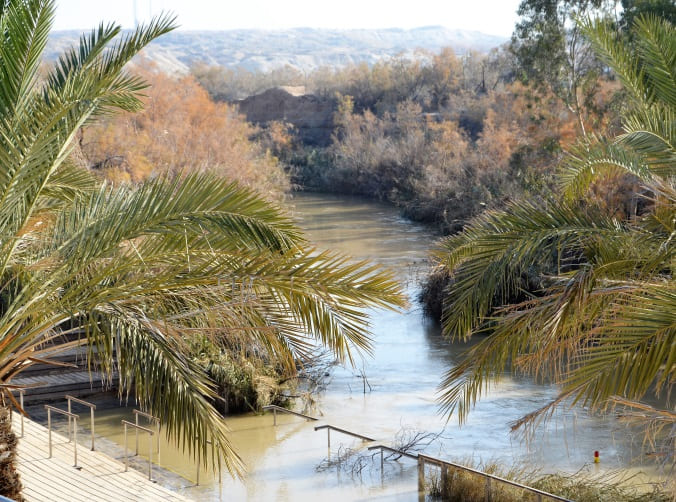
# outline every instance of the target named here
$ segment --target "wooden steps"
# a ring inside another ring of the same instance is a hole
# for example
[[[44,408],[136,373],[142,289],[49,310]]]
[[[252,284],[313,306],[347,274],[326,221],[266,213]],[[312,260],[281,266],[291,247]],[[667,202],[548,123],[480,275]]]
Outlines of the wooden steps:
[[[92,371],[90,374],[87,360],[88,346],[75,346],[48,357],[48,359],[66,364],[71,366],[57,366],[40,363],[34,364],[28,367],[11,380],[12,384],[29,386],[24,393],[26,404],[31,404],[61,400],[66,393],[78,397],[85,397],[117,389],[117,374],[113,375],[112,383],[107,381],[100,372]],[[83,335],[76,333],[72,333],[64,337],[64,342],[74,340]],[[97,352],[94,348],[94,357]]]
[[[24,488],[22,493],[28,502],[51,502],[61,500],[78,502],[103,501],[166,501],[175,502],[191,500],[148,480],[147,476],[132,469],[124,473],[124,464],[98,451],[91,452],[86,446],[78,444],[78,464],[82,469],[73,468],[73,445],[62,435],[52,432],[53,448],[53,457],[48,459],[48,429],[24,417],[25,432],[18,445],[18,468]],[[21,430],[19,414],[13,413],[13,428],[16,432]]]
[[[64,400],[64,395],[68,394],[78,397],[84,397],[116,389],[117,376],[114,375],[113,386],[103,380],[102,374],[97,372],[90,373],[86,370],[70,371],[62,369],[59,373],[40,374],[33,376],[24,376],[23,374],[12,380],[12,384],[23,385],[35,385],[35,387],[26,388],[24,402],[28,404],[58,400]]]

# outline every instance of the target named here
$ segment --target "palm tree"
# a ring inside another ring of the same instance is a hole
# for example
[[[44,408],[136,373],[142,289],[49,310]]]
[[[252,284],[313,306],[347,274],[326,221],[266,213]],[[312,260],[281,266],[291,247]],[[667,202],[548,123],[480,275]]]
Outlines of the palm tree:
[[[557,398],[514,424],[535,424],[563,403],[581,403],[599,411],[618,403],[646,410],[663,425],[676,424],[676,415],[669,409],[655,410],[640,402],[648,396],[669,396],[676,379],[676,261],[674,253],[676,242],[676,33],[668,21],[645,17],[635,23],[636,51],[623,43],[609,25],[588,20],[581,25],[599,55],[622,82],[629,101],[623,114],[624,133],[612,139],[588,137],[580,141],[563,163],[560,179],[562,197],[542,202],[516,201],[502,211],[487,213],[475,219],[462,232],[443,241],[436,257],[453,272],[454,282],[448,292],[443,321],[445,334],[463,339],[477,333],[489,333],[458,365],[447,373],[441,385],[441,404],[445,411],[463,420],[484,391],[507,370],[548,378],[561,385]],[[588,189],[597,181],[629,174],[637,178],[642,186],[640,210],[620,220],[595,204]],[[540,290],[529,294],[524,284],[541,283]]]
[[[370,351],[371,344],[365,307],[397,308],[405,303],[401,289],[390,273],[364,262],[354,263],[344,256],[312,249],[283,210],[252,192],[208,174],[156,179],[135,187],[115,187],[101,182],[69,160],[72,141],[81,125],[116,110],[139,110],[144,81],[123,71],[126,63],[153,39],[174,28],[173,18],[162,16],[119,39],[120,27],[103,24],[60,58],[44,80],[38,79],[38,69],[54,16],[54,0],[6,0],[0,3],[0,167],[0,385],[8,386],[13,378],[33,363],[53,362],[53,355],[76,346],[86,346],[90,368],[97,367],[110,379],[118,374],[121,389],[162,420],[168,434],[191,452],[220,465],[221,454],[230,473],[241,473],[242,464],[228,441],[226,425],[211,403],[217,397],[214,383],[185,353],[186,344],[195,332],[225,346],[234,337],[261,348],[288,367],[318,344],[326,345],[340,360],[350,362],[355,351]]]

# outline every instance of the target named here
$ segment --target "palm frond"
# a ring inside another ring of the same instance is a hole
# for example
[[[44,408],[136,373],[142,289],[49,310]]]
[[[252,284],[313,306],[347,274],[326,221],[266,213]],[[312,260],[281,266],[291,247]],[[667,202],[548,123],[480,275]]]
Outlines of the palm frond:
[[[51,102],[56,96],[65,101],[87,100],[96,105],[90,110],[93,116],[119,109],[130,111],[138,111],[142,105],[137,94],[147,86],[142,79],[124,73],[123,68],[136,54],[153,40],[175,28],[175,17],[167,14],[155,18],[147,25],[140,25],[132,33],[124,35],[110,47],[111,43],[120,32],[120,26],[102,24],[87,37],[81,37],[79,47],[70,50],[60,58],[57,65],[47,78],[43,96],[44,102]]]
[[[446,301],[444,317],[444,334],[451,336],[467,337],[489,317],[493,304],[501,305],[520,292],[523,282],[521,278],[544,260],[560,260],[562,250],[567,250],[567,260],[580,259],[589,245],[605,238],[613,240],[626,238],[629,234],[628,230],[615,220],[590,209],[583,209],[573,204],[551,203],[540,206],[528,201],[521,201],[510,204],[505,211],[487,213],[477,218],[459,234],[443,240],[436,256],[455,274],[455,281]],[[568,266],[564,258],[563,267]]]
[[[614,27],[602,20],[585,19],[579,21],[580,28],[590,42],[596,55],[615,72],[622,84],[624,89],[627,90],[634,103],[643,104],[651,104],[654,100],[654,89],[647,85],[643,66],[640,61],[625,43],[621,39]]]
[[[601,323],[590,332],[590,345],[579,352],[571,363],[572,368],[564,387],[581,387],[578,398],[584,400],[586,404],[596,407],[602,406],[614,395],[633,400],[641,400],[650,389],[657,393],[676,382],[676,345],[674,341],[676,334],[676,291],[670,284],[651,284],[622,289],[614,298]]]
[[[604,139],[589,135],[581,140],[569,150],[559,169],[558,183],[563,194],[570,200],[577,200],[588,190],[593,181],[604,175],[614,177],[628,173],[632,174],[645,182],[651,182],[655,174],[645,163],[645,156],[638,151],[627,148],[620,144],[608,142]]]
[[[203,460],[211,457],[212,466],[221,464],[215,455],[222,452],[226,468],[232,475],[240,475],[243,471],[242,461],[233,449],[227,436],[228,431],[222,418],[208,400],[217,398],[213,384],[201,368],[184,355],[180,348],[181,340],[167,335],[157,323],[152,323],[140,309],[104,305],[89,314],[88,331],[89,343],[103,350],[96,355],[96,359],[116,360],[121,392],[129,392],[133,389],[136,400],[141,406],[159,418],[169,437],[196,455],[198,449]],[[211,449],[209,444],[218,444],[221,448]],[[109,338],[104,342],[101,337]]]
[[[243,248],[284,252],[304,241],[290,219],[278,208],[251,191],[209,174],[192,174],[182,178],[159,178],[148,181],[131,191],[127,188],[112,189],[104,184],[91,199],[81,201],[72,212],[63,215],[57,222],[57,233],[67,238],[58,245],[63,256],[77,256],[84,260],[105,256],[126,242],[145,237],[134,245],[141,258],[162,255],[165,260],[168,253],[176,253],[184,250],[189,253],[197,250],[212,251],[214,257],[223,249],[230,251]]]
[[[673,108],[676,104],[676,51],[676,41],[674,35],[674,27],[668,20],[654,16],[641,16],[635,21],[634,28],[638,45],[638,50],[646,77],[649,81],[654,92],[655,100]]]
[[[624,119],[624,127],[625,133],[616,138],[615,143],[631,150],[642,157],[647,168],[658,177],[667,178],[676,176],[676,106],[669,107],[654,105],[649,108],[637,109],[627,113]]]
[[[47,0],[34,0],[28,1],[12,0],[5,5],[2,14],[0,27],[2,39],[0,46],[0,115],[7,116],[25,107],[25,101],[31,97],[31,88],[35,83],[39,67],[55,15],[55,2]]]

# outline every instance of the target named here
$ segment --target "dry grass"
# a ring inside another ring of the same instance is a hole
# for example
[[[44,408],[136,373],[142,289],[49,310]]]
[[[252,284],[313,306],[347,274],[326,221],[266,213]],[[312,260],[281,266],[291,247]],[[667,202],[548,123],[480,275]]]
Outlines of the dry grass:
[[[493,461],[472,466],[472,461],[460,463],[499,477],[512,480],[555,495],[579,502],[672,502],[676,500],[673,488],[665,484],[657,484],[635,486],[635,479],[619,473],[605,473],[601,475],[591,475],[579,472],[571,475],[555,474],[544,474],[515,467],[508,470]],[[459,469],[449,468],[446,476],[442,477],[436,469],[428,477],[428,492],[432,499],[447,502],[484,502],[486,498],[486,480],[483,476]],[[492,480],[490,488],[490,500],[504,502],[536,501],[536,495],[515,487]]]

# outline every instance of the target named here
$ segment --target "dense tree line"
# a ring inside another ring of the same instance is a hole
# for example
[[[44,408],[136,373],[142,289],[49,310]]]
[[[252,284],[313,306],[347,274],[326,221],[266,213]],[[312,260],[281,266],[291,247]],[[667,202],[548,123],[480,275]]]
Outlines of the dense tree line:
[[[195,172],[210,172],[237,182],[241,185],[253,188],[270,198],[279,199],[289,188],[288,177],[278,160],[263,143],[263,137],[258,141],[253,140],[255,136],[267,136],[241,118],[233,106],[213,101],[204,89],[190,76],[172,77],[152,69],[151,65],[134,67],[134,73],[144,78],[150,84],[143,97],[144,109],[138,113],[126,113],[107,117],[82,129],[79,142],[87,166],[113,181],[140,182],[151,176],[163,174],[177,175]]]
[[[521,194],[541,196],[551,188],[553,171],[564,150],[584,124],[600,133],[617,127],[618,83],[599,73],[588,75],[591,84],[578,91],[585,95],[573,107],[552,84],[534,85],[522,75],[516,44],[486,54],[470,53],[458,57],[449,47],[437,53],[421,50],[413,57],[401,56],[369,66],[362,64],[335,69],[322,68],[302,77],[284,71],[290,79],[278,83],[291,84],[304,83],[308,91],[335,103],[333,143],[327,148],[305,147],[297,142],[274,143],[270,150],[285,163],[295,185],[305,189],[365,195],[397,204],[408,217],[432,224],[444,232],[459,231],[468,219],[487,208],[496,207]],[[195,70],[196,79],[214,96],[219,96],[219,86],[232,86],[231,71],[200,67]],[[283,72],[272,75],[259,75],[260,84],[275,81]]]

